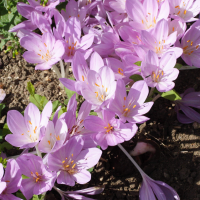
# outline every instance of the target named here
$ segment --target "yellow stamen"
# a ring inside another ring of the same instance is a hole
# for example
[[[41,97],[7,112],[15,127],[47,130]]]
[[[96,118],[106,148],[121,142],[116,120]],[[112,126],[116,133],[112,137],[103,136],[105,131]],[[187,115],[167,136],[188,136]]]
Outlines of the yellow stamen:
[[[84,76],[82,74],[82,79],[84,82]]]
[[[71,167],[73,168],[77,165],[75,164]]]
[[[63,160],[62,163],[65,163],[65,160]]]
[[[135,105],[132,107],[135,108],[137,106]]]
[[[46,43],[43,44],[47,47]]]
[[[32,125],[31,121],[29,119],[29,123]]]
[[[193,41],[191,41],[191,47],[193,45]]]
[[[24,133],[20,134],[23,135],[24,135]]]
[[[55,138],[58,140],[60,140],[60,137],[58,136]]]
[[[48,140],[49,145],[50,145],[50,141]]]
[[[94,92],[96,93],[96,97],[98,97],[98,92]]]
[[[70,165],[66,165],[66,168],[70,167],[68,166]]]
[[[177,14],[178,16],[180,14],[180,10]]]
[[[108,90],[108,88],[106,88],[106,93]]]
[[[126,100],[126,97],[124,97],[124,100]]]
[[[173,27],[172,29],[174,33],[175,28]]]
[[[184,10],[184,14],[186,14],[186,12],[188,11]]]
[[[98,87],[101,87],[96,83],[94,84]]]
[[[190,42],[190,40],[186,41],[189,42]]]

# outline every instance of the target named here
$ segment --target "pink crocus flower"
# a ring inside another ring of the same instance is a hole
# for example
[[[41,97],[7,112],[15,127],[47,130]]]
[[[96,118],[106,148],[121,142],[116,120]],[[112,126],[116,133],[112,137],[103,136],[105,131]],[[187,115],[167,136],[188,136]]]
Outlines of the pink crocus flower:
[[[2,89],[0,89],[0,103],[3,101],[6,95],[5,91]]]
[[[199,19],[195,18],[194,17],[199,14],[200,10],[200,0],[172,0],[174,1],[169,1],[170,7],[170,14],[172,18],[180,20],[183,22],[189,22],[198,20]]]
[[[200,50],[200,30],[199,28],[200,24],[200,20],[199,20],[193,24],[186,32],[182,38],[181,43],[178,41],[176,42],[176,46],[182,48],[183,50],[182,58],[188,65],[193,66],[200,68],[200,56],[199,58]]]
[[[182,100],[179,100],[175,101],[175,110],[177,113],[177,117],[178,121],[179,121],[184,124],[188,124],[191,123],[196,122],[200,123],[200,115],[198,112],[191,108],[192,107],[199,109],[200,109],[200,92],[194,92],[196,91],[192,88],[188,88],[184,93],[180,95],[182,98]],[[181,112],[182,110],[182,114]]]
[[[110,101],[113,97],[115,93],[116,87],[115,77],[114,73],[111,68],[107,67],[108,66],[104,66],[100,68],[98,74],[96,71],[92,70],[89,71],[87,75],[87,79],[88,83],[86,83],[86,82],[82,84],[82,89],[81,89],[83,97],[90,103],[92,104],[94,109],[99,110],[104,109],[108,105]]]
[[[28,154],[24,154],[17,158],[17,162],[20,167],[21,171],[25,176],[30,177],[27,179],[23,179],[21,184],[21,188],[20,189],[27,200],[31,199],[34,194],[39,195],[50,190],[51,190],[54,185],[56,178],[56,174],[55,172],[51,172],[48,170],[46,168],[41,157],[31,154],[26,153]]]
[[[134,1],[130,0],[126,0],[126,9],[128,16],[134,21],[129,22],[130,25],[134,28],[138,30],[148,30],[152,29],[156,25],[159,20],[163,19],[167,19],[169,15],[169,6],[168,1],[164,1],[164,4],[163,2],[159,8],[157,0],[144,0],[142,4],[139,0]]]
[[[43,34],[40,38],[36,37],[28,36],[23,37],[20,41],[21,46],[28,50],[23,55],[24,59],[29,62],[32,63],[38,63],[35,68],[37,70],[45,70],[49,69],[61,59],[65,52],[64,46],[61,40],[56,40],[54,36],[50,33],[48,33],[48,32]]]
[[[21,171],[19,166],[15,160],[13,159],[9,159],[11,160],[8,160],[5,172],[5,175],[4,172],[3,166],[0,162],[0,199],[5,200],[11,199],[14,200],[19,200],[21,199],[17,197],[12,194],[13,193],[17,192],[20,188],[22,179],[21,175]],[[4,173],[4,177],[3,175]]]
[[[40,142],[38,146],[38,147],[41,152],[48,153],[53,152],[60,148],[62,146],[66,139],[68,130],[66,123],[65,124],[64,120],[58,119],[55,125],[52,121],[50,121],[48,122],[44,135],[44,136]]]
[[[65,143],[65,145],[55,152],[51,154],[49,154],[48,159],[48,165],[49,169],[55,171],[60,172],[57,178],[57,182],[60,184],[65,184],[70,186],[74,186],[76,182],[80,184],[84,184],[90,181],[91,177],[91,176],[90,172],[86,170],[96,165],[99,160],[102,153],[101,149],[95,148],[91,148],[85,149],[83,150],[84,141],[79,137],[77,136],[72,138]]]
[[[149,111],[153,105],[153,102],[144,103],[148,95],[149,90],[147,85],[145,81],[138,81],[134,83],[130,90],[128,95],[127,96],[126,89],[125,85],[123,81],[121,79],[117,81],[117,86],[114,99],[110,102],[109,109],[116,113],[119,117],[122,122],[126,122],[127,121],[131,123],[142,123],[150,119],[144,116],[143,115]]]
[[[129,123],[125,124],[120,121],[120,120],[115,118],[115,113],[107,110],[103,110],[102,113],[102,119],[96,116],[89,116],[85,119],[84,126],[89,130],[93,132],[93,133],[92,137],[97,144],[100,145],[103,150],[104,150],[109,146],[114,146],[120,143],[122,143],[129,140],[135,135],[137,131],[137,127],[136,124],[131,124]]]
[[[92,34],[87,34],[82,37],[81,36],[81,25],[79,20],[75,17],[71,17],[67,22],[66,24],[65,37],[65,53],[63,56],[65,62],[72,62],[72,60],[74,56],[76,51],[80,51],[84,56],[86,60],[92,52],[93,50],[90,48],[93,43],[94,37],[94,35]]]
[[[41,130],[39,130],[43,127],[46,127],[52,112],[52,105],[51,101],[46,104],[41,114],[40,113],[39,109],[34,104],[30,103],[29,104],[26,108],[24,112],[24,116],[19,112],[15,110],[12,110],[8,112],[7,117],[7,122],[9,129],[13,134],[10,134],[6,135],[5,140],[14,146],[22,148],[31,148],[35,146],[40,141],[42,137]]]
[[[141,73],[149,87],[156,87],[158,91],[163,92],[169,91],[170,90],[174,88],[175,84],[173,81],[178,77],[179,71],[178,69],[174,68],[176,61],[175,53],[173,52],[169,52],[165,53],[159,60],[156,53],[152,51],[149,51],[144,62],[142,62],[142,69]]]
[[[46,4],[42,4],[41,6],[40,2],[41,4],[41,0],[36,0],[38,1],[34,0],[28,0],[29,4],[33,7],[35,7],[35,9],[43,12],[49,11],[48,10],[56,7],[60,2],[64,2],[66,0],[48,0]]]
[[[183,52],[181,48],[175,47],[170,47],[176,42],[177,38],[177,32],[174,32],[169,35],[169,28],[167,20],[163,19],[157,23],[157,24],[155,28],[148,32],[149,31],[141,31],[141,39],[144,45],[143,46],[143,47],[153,51],[156,52],[159,57],[161,57],[163,54],[164,53],[168,51],[174,51],[176,56],[176,58],[180,57],[182,53]]]

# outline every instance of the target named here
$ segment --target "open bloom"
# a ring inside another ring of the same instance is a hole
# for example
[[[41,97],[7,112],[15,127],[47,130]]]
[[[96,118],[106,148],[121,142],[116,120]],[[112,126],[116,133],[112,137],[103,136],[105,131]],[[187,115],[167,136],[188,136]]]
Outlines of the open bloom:
[[[23,37],[20,41],[21,46],[28,50],[23,55],[24,59],[29,62],[32,63],[38,63],[35,68],[37,70],[45,70],[49,69],[56,63],[60,60],[63,55],[64,55],[65,51],[63,43],[59,40],[56,40],[54,36],[50,33],[46,32],[41,37],[41,38],[31,36],[27,36]]]
[[[179,41],[176,42],[176,46],[179,47],[181,47],[183,50],[182,58],[188,65],[193,66],[200,68],[200,56],[199,58],[200,50],[200,32],[199,28],[200,24],[200,20],[199,20],[193,24],[186,32],[182,38],[181,43],[181,45]]]
[[[127,123],[127,124],[122,123],[119,119],[115,119],[115,113],[107,110],[102,110],[103,119],[100,118],[96,116],[88,116],[85,120],[84,125],[86,128],[94,133],[92,137],[97,144],[100,145],[103,150],[104,150],[109,146],[114,146],[125,141],[129,140],[136,134],[137,130],[137,126],[134,124]]]
[[[13,159],[9,159],[11,160],[8,160],[5,172],[5,175],[4,173],[4,170],[2,165],[0,162],[0,199],[4,200],[8,200],[10,199],[15,200],[19,200],[21,199],[17,197],[12,194],[13,193],[17,192],[20,188],[22,179],[21,176],[21,171],[19,166],[15,160]]]
[[[129,22],[130,25],[134,28],[138,30],[148,30],[152,29],[156,25],[159,20],[163,19],[167,19],[169,15],[169,5],[168,1],[164,1],[159,7],[157,0],[144,0],[142,4],[139,0],[134,1],[132,0],[127,0],[126,3],[126,9],[128,16],[134,21]]]
[[[101,150],[97,148],[93,148],[83,149],[84,142],[83,142],[82,138],[77,136],[72,138],[65,143],[65,145],[55,152],[49,155],[48,158],[48,165],[49,169],[55,171],[60,172],[57,178],[57,182],[60,184],[65,184],[70,186],[74,186],[76,182],[80,184],[84,184],[90,181],[91,177],[91,176],[90,172],[86,170],[96,165],[101,156],[102,152]]]
[[[178,77],[179,71],[178,69],[174,68],[176,61],[175,53],[173,52],[168,52],[164,54],[161,58],[162,59],[158,59],[157,55],[153,51],[149,51],[144,62],[142,62],[142,75],[149,87],[156,87],[158,91],[163,92],[165,92],[171,90],[175,85],[176,84],[172,81],[174,80]]]
[[[153,104],[153,102],[144,103],[148,95],[149,90],[147,85],[145,81],[138,81],[134,83],[129,92],[128,96],[127,97],[126,88],[124,83],[121,79],[117,81],[117,86],[114,99],[110,102],[109,109],[116,113],[123,122],[127,121],[131,123],[142,123],[150,119],[144,116],[142,116],[150,110]]]
[[[198,0],[172,0],[174,1],[169,1],[170,9],[170,14],[172,18],[180,20],[184,22],[189,22],[198,20],[196,19],[198,18],[194,18],[198,13],[199,15],[200,9],[200,1]]]
[[[7,117],[7,123],[10,130],[13,134],[10,134],[6,135],[5,140],[14,146],[22,148],[31,148],[35,146],[38,143],[42,136],[40,130],[42,127],[46,127],[52,112],[52,105],[51,101],[46,104],[46,105],[43,110],[41,115],[39,109],[34,104],[30,103],[26,108],[24,112],[24,116],[19,112],[15,110],[12,110],[8,112]]]
[[[22,182],[21,187],[20,189],[26,198],[28,200],[34,195],[38,195],[43,193],[49,190],[51,190],[54,185],[56,178],[56,174],[57,173],[48,171],[44,165],[43,162],[42,158],[32,154],[24,154],[17,158],[17,162],[20,167],[21,171],[25,176],[30,177],[27,179],[23,179]]]
[[[200,106],[200,92],[195,92],[193,88],[188,88],[184,93],[180,95],[182,98],[182,100],[179,100],[175,101],[176,107],[175,105],[175,109],[177,113],[177,119],[182,123],[186,124],[191,123],[196,121],[196,122],[200,123],[200,114],[196,111],[191,108],[191,107],[198,108],[199,110]],[[182,111],[183,113],[179,112]]]

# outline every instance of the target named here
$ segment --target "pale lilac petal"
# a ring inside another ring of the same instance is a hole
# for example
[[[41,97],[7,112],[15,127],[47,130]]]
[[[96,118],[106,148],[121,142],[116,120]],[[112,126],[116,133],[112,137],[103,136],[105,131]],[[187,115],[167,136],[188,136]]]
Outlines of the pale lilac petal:
[[[91,179],[91,173],[89,171],[85,170],[81,170],[81,171],[75,174],[73,174],[73,177],[76,182],[80,184],[84,184],[90,181]]]
[[[81,38],[80,47],[81,49],[85,50],[89,48],[90,48],[93,43],[94,39],[94,35],[92,34],[88,34],[86,35]]]
[[[70,175],[69,173],[65,171],[61,171],[59,175],[58,174],[57,183],[60,184],[65,184],[70,186],[74,186],[75,185],[75,181],[73,176],[75,175]]]
[[[148,185],[149,184],[143,181],[139,192],[139,198],[142,200],[156,200],[156,199],[151,187]]]
[[[0,194],[3,192],[6,187],[7,183],[6,185],[6,182],[0,182]]]
[[[156,86],[157,90],[161,92],[166,92],[172,90],[174,88],[175,84],[174,82],[159,82]]]
[[[36,53],[32,51],[27,51],[23,53],[23,56],[26,61],[30,63],[43,63],[44,62],[41,58],[41,56],[40,56]]]
[[[84,121],[84,125],[86,129],[96,132],[99,131],[105,131],[104,127],[107,125],[102,119],[96,116],[88,116]]]
[[[23,194],[26,198],[28,200],[32,198],[33,194],[33,189],[35,185],[35,181],[32,179],[23,179],[22,182],[20,190],[21,190]]]
[[[77,120],[80,121],[85,119],[89,114],[91,110],[92,105],[90,104],[86,101],[84,101],[81,106],[79,112]]]
[[[95,71],[98,72],[100,68],[104,66],[104,64],[103,60],[100,55],[96,52],[95,52],[91,55],[90,64],[90,69]]]
[[[45,106],[41,114],[41,118],[40,125],[42,126],[46,126],[48,122],[50,117],[51,117],[52,111],[52,103],[50,100]]]

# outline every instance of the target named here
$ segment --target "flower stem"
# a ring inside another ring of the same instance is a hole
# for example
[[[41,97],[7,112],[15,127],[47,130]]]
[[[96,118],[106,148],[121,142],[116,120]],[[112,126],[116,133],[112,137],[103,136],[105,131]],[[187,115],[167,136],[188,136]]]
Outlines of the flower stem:
[[[159,94],[155,96],[152,100],[154,102],[159,98],[162,96]]]
[[[133,163],[140,173],[142,177],[146,174],[143,172],[143,171],[131,156],[124,148],[121,144],[118,144],[118,147],[122,150],[132,163]]]
[[[153,89],[152,87],[148,96],[149,97],[151,97],[152,96],[155,89],[155,86]]]
[[[68,78],[69,76],[69,71],[70,63],[68,61],[66,69],[65,78]]]
[[[61,78],[61,74],[57,66],[55,65],[53,65],[52,68],[53,71],[57,74],[58,78]]]
[[[42,158],[42,155],[38,148],[38,143],[35,147],[36,149],[37,155]]]
[[[61,72],[61,77],[64,78],[65,78],[65,71],[64,67],[63,62],[64,61],[60,60],[60,64]]]

